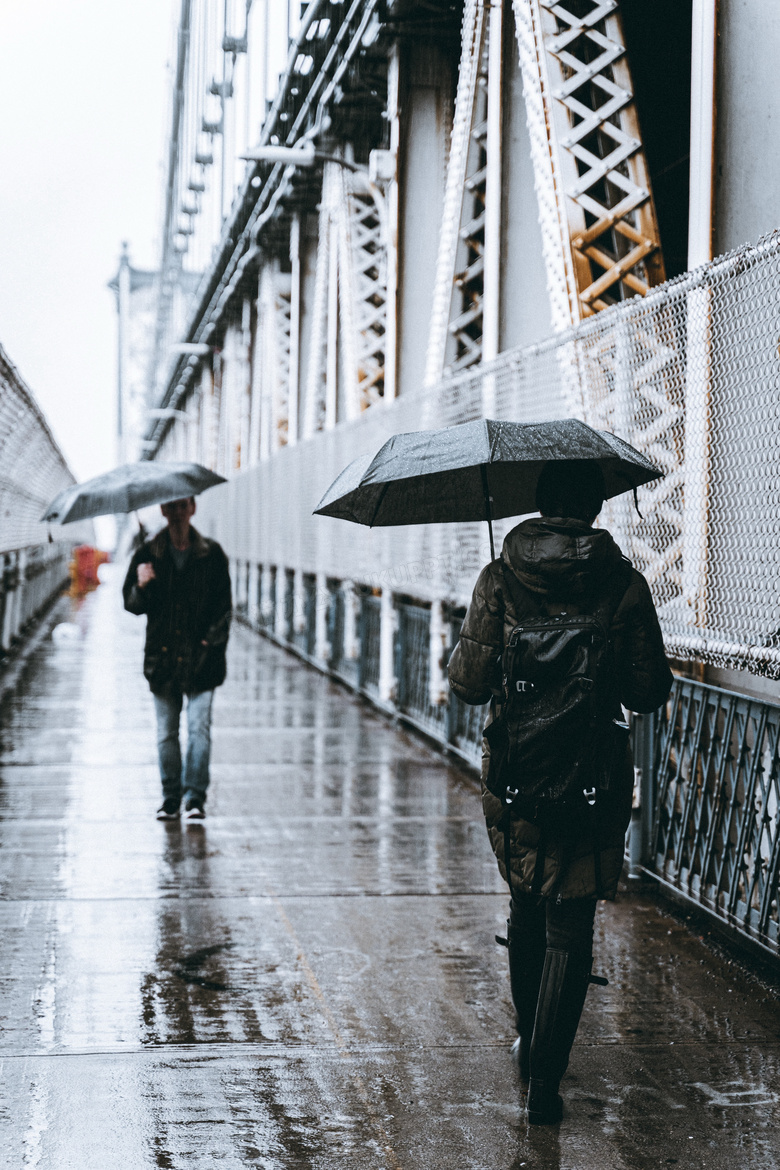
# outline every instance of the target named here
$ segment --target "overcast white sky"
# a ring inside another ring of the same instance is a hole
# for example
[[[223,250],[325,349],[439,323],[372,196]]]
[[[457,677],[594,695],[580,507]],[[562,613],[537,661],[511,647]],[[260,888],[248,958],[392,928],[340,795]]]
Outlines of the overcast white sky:
[[[116,272],[122,239],[129,240],[132,262],[140,267],[156,265],[161,200],[162,162],[168,115],[169,62],[172,58],[175,0],[0,0],[0,343],[33,391],[78,479],[84,479],[115,464],[115,388],[116,326],[114,296],[105,286]]]

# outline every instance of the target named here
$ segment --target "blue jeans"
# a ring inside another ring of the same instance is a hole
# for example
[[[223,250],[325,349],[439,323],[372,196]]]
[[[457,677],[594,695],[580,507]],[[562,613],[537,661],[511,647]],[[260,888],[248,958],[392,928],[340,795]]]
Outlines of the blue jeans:
[[[172,690],[164,695],[154,694],[157,723],[157,739],[163,798],[186,799],[191,796],[204,800],[209,783],[210,737],[211,711],[214,691],[210,690],[187,695],[186,715],[188,739],[183,772],[179,733],[179,725],[184,696],[179,691]]]

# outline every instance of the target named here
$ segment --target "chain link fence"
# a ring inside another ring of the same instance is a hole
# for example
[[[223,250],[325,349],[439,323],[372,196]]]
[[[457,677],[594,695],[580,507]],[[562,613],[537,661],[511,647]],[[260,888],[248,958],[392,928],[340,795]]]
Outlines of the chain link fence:
[[[665,478],[640,490],[638,515],[629,494],[607,504],[601,519],[650,583],[671,654],[780,678],[780,598],[775,584],[780,566],[780,474],[776,450],[780,425],[780,234],[776,233],[653,290],[648,296],[624,302],[539,345],[502,354],[495,362],[443,381],[432,389],[366,410],[361,417],[282,450],[204,498],[199,509],[205,529],[217,533],[233,557],[390,590],[421,600],[467,605],[478,570],[490,558],[485,524],[438,525],[371,530],[311,514],[325,489],[352,458],[377,449],[393,433],[456,423],[482,416],[530,421],[575,416],[618,433],[660,465]],[[496,525],[499,542],[513,521]]]
[[[67,579],[70,550],[84,532],[66,532],[55,527],[50,532],[40,519],[45,507],[58,492],[73,483],[73,478],[40,410],[12,363],[0,347],[0,658],[13,646],[28,623],[43,607]]]

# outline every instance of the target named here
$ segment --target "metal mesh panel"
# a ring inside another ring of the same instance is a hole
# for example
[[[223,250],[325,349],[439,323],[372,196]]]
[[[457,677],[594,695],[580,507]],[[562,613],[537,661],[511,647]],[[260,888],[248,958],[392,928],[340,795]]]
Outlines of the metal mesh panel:
[[[0,347],[0,552],[41,544],[47,541],[47,527],[39,521],[45,507],[56,494],[74,482],[71,474],[35,401],[11,362]],[[67,536],[79,535],[69,529]]]
[[[294,617],[294,600],[295,586],[294,571],[287,570],[284,577],[283,611],[284,633],[287,640],[291,642],[295,642]]]
[[[677,679],[668,706],[661,714],[655,745],[658,791],[651,860],[658,875],[763,944],[778,945],[778,875],[780,871],[780,833],[777,826],[780,807],[780,708],[682,679]]]
[[[313,656],[315,652],[316,636],[316,622],[317,588],[316,577],[308,573],[303,579],[304,597],[304,628],[301,644],[308,655]]]
[[[36,403],[11,362],[0,347],[0,658],[14,645],[30,621],[67,579],[68,561],[72,545],[92,538],[92,524],[87,522],[63,528],[51,525],[51,535],[40,519],[45,507],[56,494],[75,482]]]
[[[275,566],[267,567],[259,564],[257,578],[258,601],[257,616],[257,622],[261,628],[273,630],[275,626],[276,614],[277,580],[277,571]]]
[[[447,722],[447,706],[432,704],[430,700],[430,636],[431,622],[430,609],[401,601],[397,606],[397,625],[395,645],[397,691],[396,706],[400,711],[413,717],[428,728],[434,734],[446,736]]]
[[[331,579],[327,581],[328,597],[326,620],[326,625],[329,654],[328,665],[337,672],[342,672],[345,664],[345,649],[344,642],[346,613],[345,612],[345,598],[339,582]]]
[[[641,519],[627,494],[606,506],[601,519],[649,581],[671,653],[780,677],[780,599],[775,585],[780,557],[780,486],[776,450],[780,418],[778,330],[780,315],[780,235],[774,234],[631,301],[625,302],[540,345],[504,353],[494,362],[443,381],[428,391],[373,407],[357,419],[284,450],[205,496],[199,513],[233,555],[390,589],[424,600],[442,599],[457,605],[467,604],[479,569],[489,559],[486,526],[473,524],[370,530],[310,514],[323,491],[348,462],[363,452],[375,451],[392,433],[465,421],[483,415],[529,421],[574,415],[619,433],[663,467],[665,479],[640,490]],[[513,521],[497,524],[498,543]]]
[[[380,651],[380,603],[378,598],[370,595],[363,595],[361,599],[360,618],[360,659],[359,682],[362,687],[374,690],[378,689],[379,681]]]

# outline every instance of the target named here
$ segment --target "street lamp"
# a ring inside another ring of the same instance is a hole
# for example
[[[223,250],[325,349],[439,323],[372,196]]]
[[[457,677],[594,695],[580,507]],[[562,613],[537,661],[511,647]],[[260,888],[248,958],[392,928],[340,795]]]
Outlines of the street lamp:
[[[328,161],[338,163],[354,171],[362,170],[359,166],[340,157],[316,151],[312,143],[306,143],[301,146],[262,145],[251,149],[238,157],[248,161],[276,163],[307,168],[314,166],[318,161]]]
[[[202,357],[208,356],[212,352],[214,347],[205,343],[181,342],[176,342],[169,347],[169,352],[175,354]]]
[[[367,173],[371,183],[391,181],[395,176],[395,153],[388,150],[374,150],[370,152],[368,168],[339,156],[316,150],[311,142],[307,142],[300,146],[262,145],[249,150],[238,156],[247,161],[277,163],[290,166],[309,168],[320,162],[332,162],[356,173]]]

